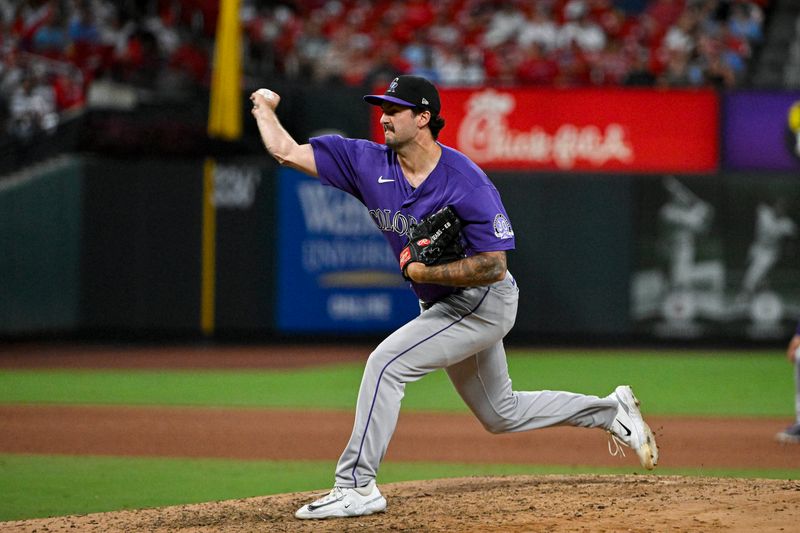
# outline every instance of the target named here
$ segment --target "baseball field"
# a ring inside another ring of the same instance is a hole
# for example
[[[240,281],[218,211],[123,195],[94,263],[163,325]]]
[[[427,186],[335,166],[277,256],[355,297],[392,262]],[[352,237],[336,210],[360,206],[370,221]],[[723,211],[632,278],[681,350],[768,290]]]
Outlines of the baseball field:
[[[642,401],[642,411],[657,436],[662,458],[653,473],[642,470],[633,452],[612,458],[603,431],[564,427],[497,436],[487,433],[464,407],[441,370],[407,386],[399,423],[378,477],[389,504],[386,514],[311,524],[293,519],[294,510],[331,487],[335,463],[350,433],[358,383],[370,346],[88,346],[36,345],[24,343],[0,348],[0,531],[449,531],[791,531],[800,523],[800,446],[775,443],[774,434],[793,421],[792,371],[780,349],[753,351],[689,350],[509,349],[509,367],[516,390],[562,389],[604,396],[620,383],[630,383]]]

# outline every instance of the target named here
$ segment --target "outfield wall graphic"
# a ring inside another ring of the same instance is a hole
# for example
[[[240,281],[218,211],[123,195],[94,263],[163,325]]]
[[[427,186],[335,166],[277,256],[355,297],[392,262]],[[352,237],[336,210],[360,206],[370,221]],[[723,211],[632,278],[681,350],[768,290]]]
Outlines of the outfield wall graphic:
[[[441,95],[446,126],[440,134],[440,141],[465,153],[485,170],[647,173],[669,172],[678,173],[711,173],[717,171],[719,156],[719,97],[713,90],[657,91],[642,89],[515,89],[442,89]],[[376,107],[373,123],[373,138],[382,143],[384,134],[377,118],[379,111]]]
[[[399,272],[397,260],[363,205],[353,197],[294,170],[282,169],[278,172],[279,208],[277,252],[278,256],[277,308],[276,319],[279,330],[287,332],[365,332],[390,330],[400,326],[419,312],[418,303]]]
[[[636,238],[635,268],[631,281],[631,317],[639,332],[662,338],[700,338],[710,336],[758,339],[783,339],[800,315],[800,263],[800,188],[794,175],[775,176],[753,175],[723,175],[717,178],[667,176],[654,180],[637,180],[635,185],[636,209],[634,226]]]
[[[790,92],[751,92],[746,91],[726,94],[723,100],[723,166],[731,170],[751,170],[794,171],[800,174],[800,91]],[[795,105],[792,118],[789,116]]]

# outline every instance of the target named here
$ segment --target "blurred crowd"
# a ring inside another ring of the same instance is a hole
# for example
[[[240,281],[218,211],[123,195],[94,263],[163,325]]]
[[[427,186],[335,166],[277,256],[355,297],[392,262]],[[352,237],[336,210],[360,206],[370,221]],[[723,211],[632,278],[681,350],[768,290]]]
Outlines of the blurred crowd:
[[[291,79],[316,83],[339,83],[360,86],[382,83],[401,73],[423,74],[443,86],[510,85],[543,85],[568,87],[622,85],[731,87],[743,82],[754,49],[763,39],[764,14],[771,0],[370,0],[241,0],[246,74],[256,79]],[[0,0],[0,92],[7,130],[19,136],[53,128],[61,113],[82,106],[92,82],[103,79],[162,91],[184,92],[209,84],[219,0]]]
[[[0,109],[6,113],[0,120],[13,136],[24,140],[40,132],[52,131],[59,117],[84,105],[93,83],[99,80],[107,80],[160,91],[188,91],[208,84],[218,9],[218,0],[0,0]]]
[[[764,10],[770,0],[441,0],[365,1],[324,0],[295,3],[302,9],[293,9],[287,5],[251,11],[246,19],[252,57],[285,76],[322,81],[337,79],[354,86],[402,73],[420,73],[445,86],[468,85],[555,85],[559,86],[638,85],[691,86],[711,85],[728,88],[742,81],[753,50],[763,39]]]

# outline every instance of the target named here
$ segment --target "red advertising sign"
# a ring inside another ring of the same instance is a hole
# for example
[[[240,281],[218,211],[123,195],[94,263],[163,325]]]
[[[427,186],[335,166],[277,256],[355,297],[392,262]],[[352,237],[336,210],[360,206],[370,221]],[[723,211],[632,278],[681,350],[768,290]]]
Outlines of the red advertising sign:
[[[704,173],[717,171],[719,155],[719,104],[717,94],[712,90],[593,89],[458,89],[441,89],[442,112],[447,124],[438,137],[441,142],[464,153],[485,170],[556,171],[619,171],[637,173]],[[376,122],[373,136],[379,142],[383,141],[382,128]]]

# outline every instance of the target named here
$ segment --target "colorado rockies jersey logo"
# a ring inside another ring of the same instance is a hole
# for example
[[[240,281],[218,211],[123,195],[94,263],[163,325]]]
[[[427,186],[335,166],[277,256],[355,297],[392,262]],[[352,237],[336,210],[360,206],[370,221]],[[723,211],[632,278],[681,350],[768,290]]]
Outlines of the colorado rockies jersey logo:
[[[398,211],[393,212],[389,209],[370,209],[369,212],[375,223],[381,231],[391,231],[401,236],[407,236],[408,229],[413,224],[418,224],[417,219],[413,216],[404,214]]]
[[[502,213],[498,213],[495,217],[493,223],[494,233],[497,238],[502,239],[508,239],[513,237],[514,233],[510,223],[506,217]]]

